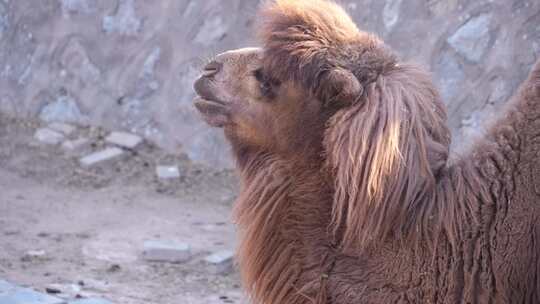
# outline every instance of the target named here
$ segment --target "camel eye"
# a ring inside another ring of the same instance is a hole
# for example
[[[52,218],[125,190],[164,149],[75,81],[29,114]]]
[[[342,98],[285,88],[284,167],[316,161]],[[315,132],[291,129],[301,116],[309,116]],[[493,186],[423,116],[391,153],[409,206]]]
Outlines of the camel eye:
[[[273,79],[267,76],[263,73],[262,69],[258,69],[253,72],[253,75],[259,83],[260,90],[262,95],[268,98],[273,99],[276,95],[274,91],[277,88],[282,84],[279,80]]]
[[[261,83],[265,81],[264,76],[262,72],[262,69],[258,69],[253,72],[253,76],[255,77],[257,81],[261,82]]]

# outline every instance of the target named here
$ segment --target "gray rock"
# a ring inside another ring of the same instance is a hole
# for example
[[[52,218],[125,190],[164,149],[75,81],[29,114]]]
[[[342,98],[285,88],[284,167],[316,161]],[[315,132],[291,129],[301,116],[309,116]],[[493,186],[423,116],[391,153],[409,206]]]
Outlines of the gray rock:
[[[453,11],[457,8],[458,4],[458,0],[428,0],[428,6],[430,10],[434,15],[438,16],[442,16],[449,13]]]
[[[234,252],[227,250],[223,251],[217,252],[206,257],[204,260],[208,265],[208,269],[211,273],[216,274],[224,274],[230,272],[233,268],[233,264]]]
[[[97,11],[97,5],[96,0],[61,0],[62,6],[62,10],[65,16],[70,14],[71,13],[85,14],[89,14],[93,13]]]
[[[189,244],[164,241],[148,241],[144,243],[143,258],[148,261],[157,262],[182,263],[188,261],[191,257],[191,248]]]
[[[399,19],[402,0],[386,0],[386,3],[383,10],[383,21],[385,26],[388,31],[391,31],[397,23]]]
[[[63,141],[64,139],[64,135],[56,131],[46,128],[41,128],[36,131],[34,135],[34,138],[39,141],[43,143],[52,145],[56,145]]]
[[[142,70],[137,81],[135,90],[133,94],[132,93],[133,98],[141,100],[149,97],[160,88],[161,84],[155,75],[155,70],[158,63],[161,57],[161,48],[156,46],[148,56],[144,62]]]
[[[59,122],[80,123],[85,121],[85,118],[81,112],[75,100],[71,97],[66,95],[67,96],[60,96],[54,101],[50,103],[43,107],[39,115],[40,119],[46,122]]]
[[[108,148],[104,150],[91,154],[80,159],[80,164],[84,167],[90,167],[98,164],[102,164],[109,161],[114,160],[124,155],[125,152],[121,149],[113,147],[114,148]]]
[[[8,14],[7,8],[5,3],[4,2],[0,2],[0,40],[2,40],[4,33],[7,29],[9,25]]]
[[[63,81],[68,81],[73,77],[79,80],[86,85],[96,85],[101,79],[102,73],[98,66],[92,61],[88,54],[84,43],[81,38],[77,37],[71,37],[62,51],[59,59],[59,63],[63,69],[60,72],[61,77],[68,78]]]
[[[220,40],[227,34],[228,30],[227,24],[223,20],[221,16],[215,16],[212,18],[206,18],[205,21],[196,36],[194,41],[203,45],[209,46]]]
[[[486,53],[488,49],[491,38],[490,28],[492,16],[488,14],[483,14],[469,20],[456,31],[453,35],[449,37],[447,41],[456,51],[470,61],[475,62],[479,62]]]
[[[436,83],[440,89],[443,100],[447,105],[455,94],[459,93],[459,89],[462,85],[465,80],[466,76],[462,69],[460,65],[454,56],[449,53],[444,53],[435,67],[436,77]]]
[[[32,250],[25,252],[25,253],[22,258],[22,261],[26,261],[27,262],[37,260],[44,260],[47,258],[47,254],[45,250]]]
[[[36,292],[32,290],[15,285],[3,280],[0,280],[0,304],[61,304],[65,302],[58,298],[54,297],[44,294]]]
[[[141,29],[142,25],[142,21],[136,15],[135,4],[135,0],[119,0],[117,11],[115,16],[105,16],[103,20],[103,28],[105,32],[110,34],[115,33],[122,35],[131,36],[137,35]]]
[[[76,127],[69,124],[63,123],[55,122],[48,125],[49,130],[50,129],[68,136],[69,135],[76,131]]]
[[[156,169],[156,174],[159,179],[175,179],[180,178],[180,174],[179,169],[177,166],[157,166]]]
[[[68,152],[75,152],[84,150],[90,147],[91,143],[89,139],[85,138],[80,138],[78,139],[65,141],[61,144],[62,149]]]
[[[143,142],[143,140],[140,136],[128,133],[122,132],[112,132],[105,140],[107,142],[124,148],[133,149]]]

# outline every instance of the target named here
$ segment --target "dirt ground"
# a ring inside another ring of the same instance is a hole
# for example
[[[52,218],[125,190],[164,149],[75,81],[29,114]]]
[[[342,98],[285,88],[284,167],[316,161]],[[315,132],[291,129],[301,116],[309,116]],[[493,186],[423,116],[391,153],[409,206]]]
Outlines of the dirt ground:
[[[72,291],[85,296],[99,296],[118,304],[140,304],[144,303],[169,304],[243,303],[237,272],[214,275],[203,262],[203,258],[213,252],[235,248],[234,229],[230,219],[230,211],[237,187],[233,172],[219,172],[191,164],[185,157],[169,155],[147,144],[117,161],[89,169],[82,168],[77,161],[80,156],[103,146],[104,131],[98,129],[80,128],[73,137],[84,136],[92,139],[93,145],[86,150],[73,154],[63,152],[60,147],[41,144],[32,137],[39,123],[9,119],[0,115],[0,249],[0,279],[43,291],[51,284],[75,285],[79,291]],[[142,259],[143,242],[148,240],[161,240],[185,242],[191,244],[193,257],[189,262],[181,264],[151,263]],[[154,177],[157,164],[179,166],[183,176],[178,180],[163,182]],[[28,251],[45,250],[45,256],[30,258],[25,256]]]

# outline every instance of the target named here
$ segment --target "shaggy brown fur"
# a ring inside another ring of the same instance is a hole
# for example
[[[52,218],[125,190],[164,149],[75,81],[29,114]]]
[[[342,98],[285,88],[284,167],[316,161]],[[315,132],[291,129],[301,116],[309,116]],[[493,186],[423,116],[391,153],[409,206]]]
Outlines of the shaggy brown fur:
[[[246,135],[236,122],[224,128],[235,152],[242,179],[242,191],[234,209],[240,235],[238,258],[244,285],[256,304],[330,303],[540,303],[540,61],[487,137],[478,141],[469,154],[450,164],[449,157],[450,134],[446,124],[446,111],[428,75],[417,67],[400,62],[376,37],[360,31],[338,5],[324,0],[276,0],[266,4],[260,13],[263,50],[261,65],[269,78],[278,80],[287,88],[277,92],[277,103],[293,100],[296,106],[303,100],[315,101],[322,106],[303,111],[291,110],[282,115],[269,105],[261,106],[259,123],[287,118],[279,127],[269,124]],[[290,119],[307,122],[304,128],[289,127]],[[289,149],[267,141],[292,142]],[[306,139],[303,146],[298,138]]]

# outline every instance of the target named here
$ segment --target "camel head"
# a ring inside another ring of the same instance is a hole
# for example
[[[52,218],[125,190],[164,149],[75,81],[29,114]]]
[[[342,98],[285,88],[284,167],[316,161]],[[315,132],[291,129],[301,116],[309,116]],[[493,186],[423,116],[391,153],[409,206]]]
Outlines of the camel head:
[[[260,48],[244,48],[223,53],[217,56],[204,67],[202,75],[195,83],[194,87],[199,96],[195,101],[195,105],[206,122],[211,126],[224,128],[229,138],[244,146],[248,146],[274,153],[284,154],[305,151],[303,148],[313,145],[316,137],[321,143],[324,121],[321,117],[323,108],[320,102],[301,86],[290,80],[276,77],[263,66],[264,50]]]
[[[435,185],[437,176],[446,166],[450,142],[450,132],[446,125],[446,110],[428,74],[413,66],[402,62],[383,42],[373,35],[359,30],[347,13],[335,2],[323,0],[274,0],[265,2],[258,15],[261,49],[245,49],[223,53],[205,67],[203,74],[196,82],[195,88],[199,96],[195,105],[210,125],[223,128],[233,143],[258,148],[270,153],[308,155],[307,151],[325,158],[320,162],[334,182],[335,191],[332,220],[335,231],[345,247],[362,246],[373,239],[382,239],[392,233],[398,234],[414,228],[408,220],[408,212],[413,212],[429,189]]]

